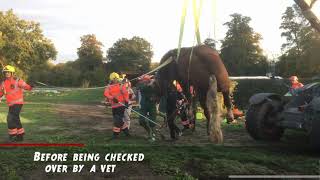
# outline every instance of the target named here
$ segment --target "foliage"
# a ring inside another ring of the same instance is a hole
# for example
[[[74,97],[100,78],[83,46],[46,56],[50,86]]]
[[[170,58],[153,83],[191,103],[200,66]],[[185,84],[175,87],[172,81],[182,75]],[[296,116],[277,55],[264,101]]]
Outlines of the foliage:
[[[73,68],[72,63],[62,63],[55,65],[48,62],[38,67],[37,66],[38,71],[34,71],[30,73],[30,81],[39,81],[43,83],[47,84],[51,86],[68,86],[70,87],[75,86],[79,86],[80,84],[79,78],[81,73],[80,74],[80,70]]]
[[[107,66],[110,71],[133,72],[137,73],[141,73],[145,72],[149,70],[152,56],[153,56],[152,47],[150,43],[144,39],[140,37],[135,36],[130,39],[124,38],[119,39],[116,43],[114,43],[112,47],[108,49],[107,54],[108,63]]]
[[[104,72],[102,60],[103,60],[103,55],[102,50],[103,44],[99,41],[97,40],[95,35],[93,34],[89,34],[81,37],[81,46],[79,47],[77,52],[79,57],[74,64],[75,68],[80,70],[81,72],[80,76],[81,82],[82,85],[85,82],[90,84],[91,85],[103,85],[104,83]]]
[[[81,46],[79,47],[77,52],[79,57],[77,60],[65,63],[54,65],[48,62],[37,67],[38,70],[31,72],[30,76],[30,80],[43,82],[50,85],[57,86],[77,87],[82,86],[87,86],[85,87],[94,86],[103,86],[105,82],[105,74],[104,67],[102,63],[103,57],[101,47],[102,49],[102,43],[97,40],[94,34],[92,34],[81,36]]]
[[[19,18],[14,14],[12,10],[5,12],[0,12],[0,57],[4,64],[8,64],[15,65],[19,69],[23,70],[24,72],[29,71],[35,66],[38,65],[43,64],[49,60],[49,59],[54,60],[56,57],[57,52],[52,42],[48,38],[44,37],[43,33],[40,27],[40,24],[32,21],[27,21]]]
[[[282,14],[282,22],[280,27],[283,31],[281,35],[283,37],[287,40],[282,46],[282,50],[285,52],[280,56],[280,60],[277,64],[278,74],[285,76],[290,76],[294,74],[300,76],[306,77],[310,77],[318,74],[320,67],[320,60],[319,62],[320,54],[319,50],[320,46],[320,34],[315,31],[310,25],[308,21],[303,17],[301,10],[297,5],[293,5],[293,7],[287,7],[286,11]]]
[[[236,13],[231,15],[231,21],[224,24],[228,27],[228,32],[227,30],[226,37],[222,41],[221,56],[230,74],[235,76],[240,75],[266,75],[267,63],[266,57],[262,55],[262,50],[259,45],[260,41],[262,38],[260,34],[254,32],[252,28],[249,25],[251,18]]]
[[[101,42],[97,40],[95,35],[93,34],[87,34],[89,35],[84,35],[80,38],[81,40],[81,45],[78,49],[77,51],[80,70],[83,71],[93,71],[98,67],[102,66],[102,61],[103,57],[102,48],[103,46]]]
[[[212,48],[212,49],[216,49],[216,47],[217,41],[211,38],[208,38],[204,40],[203,44],[204,44]]]

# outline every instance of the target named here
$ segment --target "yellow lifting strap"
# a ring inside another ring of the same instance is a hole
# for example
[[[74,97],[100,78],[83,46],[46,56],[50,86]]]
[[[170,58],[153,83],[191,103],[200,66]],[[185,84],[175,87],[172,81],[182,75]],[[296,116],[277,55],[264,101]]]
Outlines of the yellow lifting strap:
[[[216,40],[216,22],[217,20],[216,17],[217,19],[216,15],[217,17],[216,10],[217,5],[216,2],[217,4],[216,0],[212,0],[212,9],[213,7],[212,12],[213,28],[214,40]]]
[[[196,0],[193,0],[193,12],[195,24],[195,33],[198,44],[201,44],[201,41],[199,27],[199,22],[202,6],[203,2],[202,0],[198,0],[200,1],[199,7],[197,9],[197,4]],[[183,38],[184,28],[186,13],[187,15],[188,0],[184,0],[183,6],[181,19],[180,26],[179,40],[178,45],[177,56],[176,61],[177,61],[180,55],[182,40]]]
[[[181,19],[180,26],[179,40],[178,45],[177,56],[176,61],[178,60],[180,53],[182,41],[184,29],[185,20],[187,9],[188,4],[188,0],[184,0],[183,6]]]
[[[203,1],[201,0],[200,1],[199,7],[197,9],[197,4],[196,0],[193,0],[193,13],[195,24],[195,33],[198,45],[202,44],[201,43],[200,33],[199,28],[199,21],[202,7]]]

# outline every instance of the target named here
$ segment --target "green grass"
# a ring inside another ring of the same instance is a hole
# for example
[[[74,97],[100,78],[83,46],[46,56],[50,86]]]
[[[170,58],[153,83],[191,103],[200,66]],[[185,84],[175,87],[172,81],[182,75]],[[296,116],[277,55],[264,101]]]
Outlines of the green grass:
[[[26,97],[28,102],[39,102],[39,104],[26,104],[23,108],[21,115],[24,126],[27,132],[25,141],[34,142],[65,143],[84,143],[87,145],[83,148],[55,148],[51,147],[41,148],[0,148],[0,175],[1,179],[29,179],[31,175],[39,173],[40,179],[44,179],[46,175],[50,179],[56,179],[64,176],[57,174],[50,174],[44,175],[44,166],[48,164],[62,164],[58,162],[54,163],[46,162],[33,162],[33,155],[35,151],[58,153],[70,153],[68,154],[83,152],[104,154],[114,152],[120,153],[121,152],[144,153],[145,157],[145,161],[138,163],[142,166],[132,172],[127,169],[130,174],[122,173],[131,177],[143,175],[144,171],[151,173],[154,176],[177,179],[211,179],[219,177],[225,177],[230,174],[289,174],[312,175],[319,174],[319,156],[309,151],[296,151],[289,148],[280,149],[278,148],[272,149],[267,146],[245,147],[234,147],[208,144],[195,146],[191,144],[183,144],[164,142],[148,143],[144,138],[135,136],[128,138],[122,138],[116,141],[109,141],[112,132],[98,132],[91,128],[91,124],[85,129],[81,129],[77,123],[71,123],[62,118],[54,110],[55,105],[51,103],[76,103],[80,104],[99,103],[103,92],[102,90],[93,90],[91,91],[82,91],[68,92],[64,93],[60,96],[30,95]],[[0,138],[5,138],[7,130],[6,123],[7,106],[2,103],[0,107]],[[227,125],[223,124],[224,131],[241,133],[244,132],[243,124],[237,125]],[[106,162],[100,161],[98,162],[89,162],[83,163],[88,166],[95,164],[106,164]],[[119,168],[129,166],[132,162],[118,164]],[[79,130],[82,133],[70,133],[71,129]],[[83,164],[69,161],[63,164]],[[296,134],[290,131],[287,136],[291,137]]]
[[[30,92],[26,93],[26,100],[29,101],[36,102],[65,103],[76,103],[89,104],[98,103],[102,100],[104,100],[104,94],[103,96],[104,89],[94,89],[92,90],[72,90],[74,91],[62,90],[58,92],[60,93],[46,92],[42,92],[34,93]]]

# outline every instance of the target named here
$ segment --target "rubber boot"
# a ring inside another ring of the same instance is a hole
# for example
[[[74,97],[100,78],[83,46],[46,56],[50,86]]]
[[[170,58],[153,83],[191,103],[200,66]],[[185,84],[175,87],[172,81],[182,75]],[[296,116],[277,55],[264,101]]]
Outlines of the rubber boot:
[[[146,130],[149,135],[150,133],[150,129],[146,123],[145,122],[141,122],[140,125]]]
[[[149,141],[151,142],[155,142],[156,140],[156,136],[155,131],[156,133],[155,128],[151,128],[150,126],[150,131],[151,129],[150,134]]]
[[[10,143],[16,142],[17,140],[17,136],[15,135],[9,135],[8,140],[6,140]]]
[[[119,133],[114,132],[111,138],[113,140],[118,139]]]
[[[123,131],[126,137],[130,137],[131,136],[129,132],[129,129],[127,128],[125,129],[123,129]]]
[[[18,135],[17,136],[16,141],[20,142],[24,140],[24,136],[23,138],[24,134],[20,134]]]

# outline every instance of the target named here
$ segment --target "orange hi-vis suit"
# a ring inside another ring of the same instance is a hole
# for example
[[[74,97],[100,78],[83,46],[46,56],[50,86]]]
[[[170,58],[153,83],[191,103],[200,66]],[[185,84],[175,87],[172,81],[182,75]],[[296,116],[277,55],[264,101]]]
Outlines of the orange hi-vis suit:
[[[299,82],[294,82],[296,83],[292,83],[291,88],[295,89],[300,88],[304,86],[303,84]]]
[[[20,120],[20,112],[24,103],[23,95],[23,91],[26,90],[32,90],[32,87],[23,81],[22,79],[10,77],[11,78],[7,78],[1,83],[0,88],[0,97],[5,96],[6,98],[7,104],[9,107],[9,112],[7,117],[8,131],[9,136],[12,136],[23,135],[25,132]]]
[[[111,84],[106,87],[104,92],[104,96],[110,101],[112,109],[114,124],[113,131],[115,136],[119,134],[122,131],[127,134],[128,132],[128,124],[123,121],[125,108],[122,104],[128,105],[129,99],[129,94],[127,89],[125,85],[123,84],[118,83],[114,84]]]
[[[115,83],[117,84],[113,84],[109,85],[105,88],[104,95],[110,102],[112,107],[112,108],[116,108],[124,105],[119,104],[121,103],[123,104],[129,101],[129,94],[125,84]],[[114,102],[113,100],[115,97],[118,101],[119,102]]]

